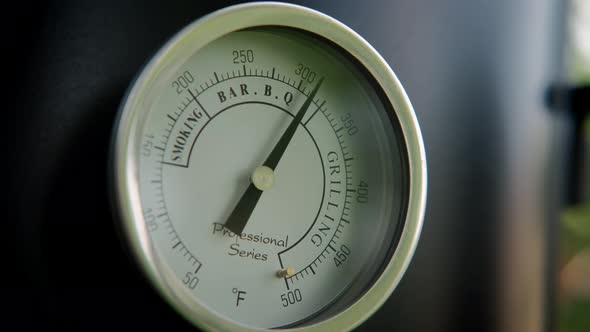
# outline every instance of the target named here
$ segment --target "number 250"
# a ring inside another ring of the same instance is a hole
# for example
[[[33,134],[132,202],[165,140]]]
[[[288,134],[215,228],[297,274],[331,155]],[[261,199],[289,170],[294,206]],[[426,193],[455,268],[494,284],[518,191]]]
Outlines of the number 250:
[[[233,62],[234,64],[247,63],[252,63],[254,60],[254,55],[253,50],[247,49],[249,50],[235,50],[232,52],[233,58]]]

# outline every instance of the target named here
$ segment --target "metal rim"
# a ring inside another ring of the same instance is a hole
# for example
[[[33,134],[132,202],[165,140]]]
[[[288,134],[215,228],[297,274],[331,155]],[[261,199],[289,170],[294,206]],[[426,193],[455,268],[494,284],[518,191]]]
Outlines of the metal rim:
[[[138,156],[139,142],[134,134],[142,125],[144,119],[135,110],[156,77],[174,61],[179,54],[191,54],[221,36],[241,29],[259,26],[282,26],[306,31],[332,41],[351,54],[379,83],[396,113],[401,126],[407,148],[409,166],[410,186],[406,223],[396,250],[381,275],[368,291],[349,307],[335,316],[311,325],[291,329],[299,331],[340,331],[349,330],[359,325],[378,309],[389,296],[400,281],[414,253],[422,226],[426,201],[426,186],[427,182],[425,153],[421,134],[413,108],[400,82],[381,56],[361,37],[345,25],[328,16],[308,8],[290,4],[265,2],[233,6],[213,13],[194,22],[179,32],[158,51],[136,79],[122,103],[113,143],[113,175],[116,206],[129,247],[144,273],[167,301],[186,318],[196,325],[210,330],[261,331],[266,329],[249,328],[229,321],[209,311],[205,306],[197,304],[184,293],[175,291],[173,285],[179,281],[158,269],[159,260],[151,246],[149,235],[144,223],[139,192]]]

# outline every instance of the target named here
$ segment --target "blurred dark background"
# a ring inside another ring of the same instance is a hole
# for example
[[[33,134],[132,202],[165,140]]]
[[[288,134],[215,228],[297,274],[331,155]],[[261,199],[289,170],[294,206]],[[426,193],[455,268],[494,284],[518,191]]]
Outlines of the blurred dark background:
[[[329,14],[363,35],[391,65],[413,102],[425,141],[429,178],[427,210],[422,236],[412,264],[388,302],[357,331],[550,331],[555,324],[556,252],[558,209],[567,197],[567,172],[574,124],[566,113],[551,111],[545,94],[551,85],[564,79],[563,57],[566,3],[554,0],[442,1],[410,0],[380,1],[316,1],[295,2]],[[109,145],[116,112],[125,90],[145,62],[170,36],[196,18],[236,2],[228,1],[47,1],[37,5],[23,3],[3,12],[5,73],[9,109],[4,109],[5,143],[8,191],[3,243],[8,245],[2,286],[4,315],[22,329],[71,330],[163,328],[180,331],[193,328],[167,306],[135,270],[118,238],[109,203],[108,176]]]

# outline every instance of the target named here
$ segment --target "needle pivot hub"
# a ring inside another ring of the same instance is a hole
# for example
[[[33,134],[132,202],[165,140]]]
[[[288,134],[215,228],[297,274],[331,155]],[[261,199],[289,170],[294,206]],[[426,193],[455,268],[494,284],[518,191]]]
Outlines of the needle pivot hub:
[[[258,166],[254,171],[251,176],[251,180],[256,188],[262,191],[268,190],[272,188],[274,183],[274,171],[270,167],[264,166]]]

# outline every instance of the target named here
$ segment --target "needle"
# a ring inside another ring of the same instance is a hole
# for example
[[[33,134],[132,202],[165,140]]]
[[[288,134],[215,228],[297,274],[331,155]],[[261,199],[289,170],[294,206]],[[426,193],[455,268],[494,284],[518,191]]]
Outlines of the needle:
[[[257,167],[252,176],[253,179],[257,177],[257,172],[261,172],[260,169],[265,167],[271,170],[271,174],[265,169],[266,174],[270,174],[265,178],[271,177],[274,183],[274,171],[286,149],[294,135],[299,125],[308,109],[324,79],[323,76],[310,93],[297,113],[277,143],[264,163],[262,167]],[[225,223],[225,227],[237,234],[241,234],[264,190],[265,186],[259,187],[252,181],[236,205]]]

